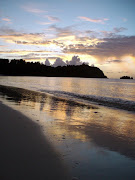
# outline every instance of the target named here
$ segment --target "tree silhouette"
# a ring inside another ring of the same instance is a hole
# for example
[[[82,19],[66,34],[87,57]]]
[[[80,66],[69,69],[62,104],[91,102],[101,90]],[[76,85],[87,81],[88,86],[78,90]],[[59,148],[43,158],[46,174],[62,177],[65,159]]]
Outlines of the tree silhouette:
[[[61,66],[54,67],[45,65],[38,62],[32,63],[34,62],[26,62],[23,59],[17,60],[14,59],[10,61],[7,59],[0,59],[0,74],[7,75],[12,75],[17,76],[15,75],[22,76],[39,76],[58,77],[76,77],[95,78],[107,78],[104,74],[99,68],[90,66],[84,63],[80,65],[69,65],[61,67]]]

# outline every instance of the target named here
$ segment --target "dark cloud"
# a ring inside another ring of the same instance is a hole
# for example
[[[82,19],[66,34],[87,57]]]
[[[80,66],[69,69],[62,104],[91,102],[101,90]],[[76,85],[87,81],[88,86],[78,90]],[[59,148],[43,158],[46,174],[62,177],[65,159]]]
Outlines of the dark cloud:
[[[122,60],[108,60],[107,63],[122,63],[124,61]]]
[[[121,37],[123,36],[119,36],[115,38],[104,38],[103,41],[105,42],[98,43],[96,47],[92,52],[93,55],[100,55],[106,56],[110,57],[108,56],[113,56],[120,57],[124,55],[135,55],[134,48],[135,50],[135,36],[125,36]]]
[[[51,43],[51,41],[14,41],[14,43],[18,44],[22,44],[33,45],[46,45]]]
[[[20,33],[14,30],[15,29],[10,28],[7,26],[4,26],[0,27],[0,33],[1,35],[5,34],[4,35],[6,34],[11,35]]]
[[[21,31],[18,31],[8,27],[9,26],[1,26],[0,28],[0,32],[1,34],[12,35],[20,36],[23,35],[21,36],[26,35],[44,35],[44,33],[25,33]]]
[[[73,29],[72,31],[73,26],[69,26],[62,28],[55,26],[57,25],[53,25],[49,27],[51,28],[50,29],[54,30],[56,33],[57,37],[61,37],[70,36],[74,34]]]
[[[99,31],[101,32],[101,36],[102,34],[104,38],[116,38],[121,35],[118,34],[124,31],[128,29],[127,28],[121,27],[115,27],[115,29],[114,27],[112,31]]]
[[[128,29],[127,28],[121,27],[118,28],[116,27],[113,29],[114,33],[119,33],[124,31]]]
[[[85,33],[90,34],[94,32],[95,31],[87,30],[86,29]]]
[[[101,39],[101,43],[100,41],[97,45],[89,46],[81,44],[81,45],[68,46],[64,48],[64,52],[67,53],[84,54],[88,55],[97,56],[99,58],[115,56],[116,57],[121,57],[125,55],[128,55],[135,56],[135,36],[118,36],[115,38],[105,38]]]

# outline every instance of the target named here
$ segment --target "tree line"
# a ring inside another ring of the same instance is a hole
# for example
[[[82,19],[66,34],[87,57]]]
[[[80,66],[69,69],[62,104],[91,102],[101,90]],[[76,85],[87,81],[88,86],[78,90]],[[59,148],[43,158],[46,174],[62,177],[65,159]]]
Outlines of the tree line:
[[[26,62],[26,61],[22,59],[18,60],[14,60],[16,59],[10,61],[7,59],[0,59],[0,73],[1,75],[20,76],[38,76],[57,77],[76,77],[95,78],[107,78],[104,74],[100,69],[96,67],[90,66],[88,64],[76,65],[71,65],[54,67],[45,65],[38,62]]]

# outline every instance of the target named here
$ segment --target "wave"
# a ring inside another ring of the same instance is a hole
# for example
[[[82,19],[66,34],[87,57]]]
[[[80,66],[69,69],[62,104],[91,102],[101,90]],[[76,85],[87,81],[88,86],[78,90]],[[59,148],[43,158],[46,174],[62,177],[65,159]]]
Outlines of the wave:
[[[86,95],[74,93],[63,91],[56,91],[40,89],[38,90],[43,93],[47,93],[58,97],[65,98],[69,99],[73,101],[80,101],[82,103],[93,103],[99,105],[107,106],[120,109],[131,111],[134,111],[135,113],[135,101],[123,100],[125,99],[117,98],[106,97],[100,96],[90,95]]]
[[[53,96],[58,98],[56,99],[65,99],[68,101],[78,103],[78,102],[85,105],[93,105],[91,104],[98,105],[102,105],[104,106],[116,108],[135,112],[135,101],[125,100],[120,98],[116,98],[100,96],[90,95],[86,95],[75,93],[68,92],[64,91],[59,91],[40,89],[25,89],[16,87],[6,86],[0,85],[0,91],[1,93],[9,96],[10,97],[12,97],[14,95],[16,99],[22,98],[27,100],[27,99],[31,98],[32,93],[34,98],[39,95],[48,95],[46,94]],[[38,94],[39,93],[41,94]]]

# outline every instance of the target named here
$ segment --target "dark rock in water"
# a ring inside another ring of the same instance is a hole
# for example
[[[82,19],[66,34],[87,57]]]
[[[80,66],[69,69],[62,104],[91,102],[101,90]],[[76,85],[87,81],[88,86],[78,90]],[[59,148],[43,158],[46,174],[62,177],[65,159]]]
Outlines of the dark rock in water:
[[[124,76],[120,77],[120,79],[133,79],[133,77],[127,76]]]

